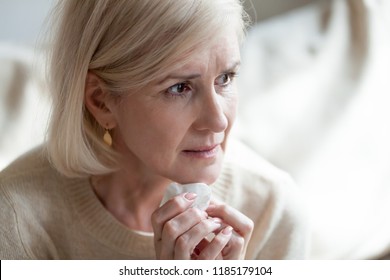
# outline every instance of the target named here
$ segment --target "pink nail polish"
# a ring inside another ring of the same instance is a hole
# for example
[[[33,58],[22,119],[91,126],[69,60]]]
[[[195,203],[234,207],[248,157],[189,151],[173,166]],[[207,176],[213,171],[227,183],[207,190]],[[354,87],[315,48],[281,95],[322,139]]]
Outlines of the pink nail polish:
[[[225,235],[230,235],[232,232],[233,228],[230,226],[228,226],[222,230],[222,233]]]
[[[197,197],[197,194],[195,193],[186,193],[184,196],[187,200],[192,201]]]

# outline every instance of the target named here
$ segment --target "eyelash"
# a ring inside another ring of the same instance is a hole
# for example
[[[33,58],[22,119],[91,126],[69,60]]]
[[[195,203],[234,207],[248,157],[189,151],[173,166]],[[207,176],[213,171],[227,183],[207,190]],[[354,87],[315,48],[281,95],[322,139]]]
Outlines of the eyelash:
[[[186,91],[191,90],[190,87],[190,83],[189,81],[185,81],[176,84],[168,88],[165,93],[168,97],[173,98],[182,97],[182,98],[186,97],[187,94],[185,93],[174,93],[170,92],[170,88],[171,89],[174,87],[180,86],[184,86],[184,87]]]
[[[189,90],[191,90],[190,83],[189,81],[185,81],[183,82],[177,83],[170,87],[165,91],[165,94],[170,98],[174,98],[174,99],[179,97],[183,98],[187,96],[187,94],[186,92],[182,93],[177,93],[175,94],[169,91],[174,87],[180,86],[184,86],[186,91]],[[229,73],[224,73],[217,77],[216,80],[226,75],[229,80],[225,83],[220,85],[214,84],[223,88],[224,88],[228,87],[234,80],[238,75],[238,73],[236,72],[227,72]]]
[[[226,83],[222,85],[219,86],[224,87],[226,87],[230,85],[238,75],[238,73],[236,72],[228,72],[230,73],[225,73],[220,75],[220,76],[217,77],[217,79],[223,76],[223,75],[227,75],[229,79],[230,80]]]

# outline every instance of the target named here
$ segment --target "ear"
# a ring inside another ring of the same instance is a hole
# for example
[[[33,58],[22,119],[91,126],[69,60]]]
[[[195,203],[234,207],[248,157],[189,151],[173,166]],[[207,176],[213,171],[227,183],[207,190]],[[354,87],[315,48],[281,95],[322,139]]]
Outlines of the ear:
[[[110,108],[109,101],[112,105],[112,100],[110,99],[108,94],[104,88],[101,79],[91,72],[88,72],[86,80],[84,99],[85,105],[87,109],[101,126],[106,129],[113,129],[116,125],[116,121],[112,112],[109,108]]]

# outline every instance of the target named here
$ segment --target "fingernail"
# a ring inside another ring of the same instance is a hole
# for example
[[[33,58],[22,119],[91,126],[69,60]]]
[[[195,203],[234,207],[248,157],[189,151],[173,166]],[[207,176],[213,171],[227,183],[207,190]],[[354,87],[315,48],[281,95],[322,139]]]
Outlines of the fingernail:
[[[222,233],[226,235],[230,235],[232,232],[233,228],[230,226],[228,226],[222,230]]]
[[[207,209],[209,211],[211,211],[215,209],[216,207],[216,205],[212,205],[210,204]]]
[[[214,218],[212,219],[214,223],[218,224],[222,224],[222,220],[219,218]]]
[[[184,196],[187,200],[192,201],[197,197],[197,194],[195,193],[186,193]]]

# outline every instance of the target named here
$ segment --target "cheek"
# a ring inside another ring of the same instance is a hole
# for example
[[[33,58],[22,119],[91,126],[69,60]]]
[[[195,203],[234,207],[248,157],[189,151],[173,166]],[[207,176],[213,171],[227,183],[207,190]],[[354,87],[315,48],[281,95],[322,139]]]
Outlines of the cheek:
[[[225,99],[225,107],[224,109],[225,115],[228,119],[229,123],[229,127],[231,127],[235,120],[237,112],[238,104],[238,97],[236,92],[237,91],[233,92]]]
[[[232,93],[229,97],[228,99],[225,99],[224,110],[225,115],[228,121],[228,126],[225,132],[225,139],[222,145],[222,149],[225,150],[226,146],[226,142],[236,118],[237,111],[238,105],[238,97],[236,93]]]
[[[178,117],[178,113],[176,111],[166,110],[162,110],[163,106],[156,106],[153,108],[138,106],[131,106],[122,111],[120,115],[117,116],[118,120],[118,129],[122,135],[117,135],[123,138],[123,141],[127,147],[131,149],[133,148],[151,150],[156,148],[167,152],[177,148],[187,131],[186,123],[182,116]]]

